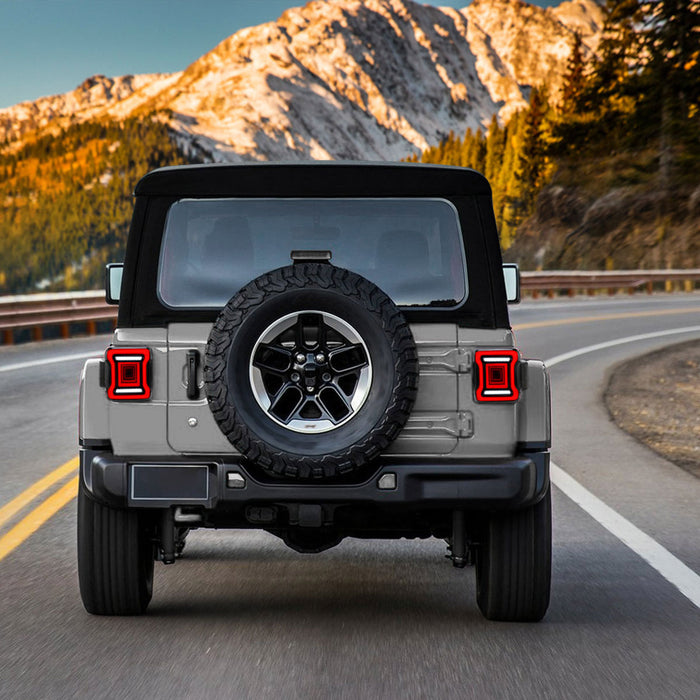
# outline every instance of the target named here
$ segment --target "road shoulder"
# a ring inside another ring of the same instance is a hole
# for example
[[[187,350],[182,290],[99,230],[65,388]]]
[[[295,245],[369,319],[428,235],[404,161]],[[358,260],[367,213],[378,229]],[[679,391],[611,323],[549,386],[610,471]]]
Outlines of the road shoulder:
[[[604,396],[605,402],[612,418],[620,428],[662,456],[700,479],[700,424],[697,419],[700,414],[700,341],[694,340],[662,349],[620,364],[612,371]]]

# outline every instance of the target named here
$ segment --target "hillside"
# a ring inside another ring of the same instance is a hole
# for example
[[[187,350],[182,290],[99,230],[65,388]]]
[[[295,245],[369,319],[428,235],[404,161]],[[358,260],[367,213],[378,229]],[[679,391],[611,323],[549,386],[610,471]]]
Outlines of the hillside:
[[[538,195],[534,212],[519,228],[512,247],[505,253],[505,259],[518,262],[526,269],[625,269],[700,268],[700,186],[697,181],[679,177],[671,193],[659,187],[654,168],[655,153],[649,150],[602,159],[577,161],[575,168],[563,166],[550,183]]]
[[[0,153],[0,294],[38,290],[91,289],[102,285],[105,263],[122,259],[132,210],[131,195],[135,183],[144,173],[155,167],[188,162],[177,148],[163,117],[149,116],[140,119],[132,118],[120,123],[109,121],[90,121],[72,125],[55,136],[48,134],[27,143],[14,153]]]
[[[572,140],[564,151],[554,135],[564,127],[570,137],[576,134],[562,110],[547,104],[539,92],[535,90],[529,107],[515,114],[504,126],[492,122],[487,133],[468,130],[462,137],[453,135],[409,160],[472,167],[486,174],[492,186],[495,213],[506,261],[519,263],[523,269],[587,269],[700,268],[700,185],[696,177],[700,160],[700,129],[695,118],[675,122],[672,164],[664,178],[658,136],[652,138],[633,127],[622,142],[602,136],[592,144],[576,145]],[[584,133],[595,128],[595,120],[586,118]],[[631,113],[627,117],[631,124],[640,116]]]
[[[451,135],[411,160],[469,166],[484,171],[492,185],[497,221],[506,258],[529,268],[596,269],[690,267],[700,266],[700,188],[697,177],[700,152],[700,4],[697,0],[651,3],[639,0],[609,1],[597,51],[591,55],[579,37],[573,39],[559,91],[545,85],[531,89],[529,104],[501,124],[494,120],[486,132],[467,129],[462,135]]]

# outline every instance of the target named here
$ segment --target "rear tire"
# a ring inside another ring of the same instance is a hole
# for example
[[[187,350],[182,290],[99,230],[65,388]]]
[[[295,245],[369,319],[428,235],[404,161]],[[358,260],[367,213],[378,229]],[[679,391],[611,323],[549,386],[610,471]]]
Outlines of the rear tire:
[[[91,498],[81,480],[78,497],[78,568],[80,592],[85,609],[94,615],[139,615],[144,613],[151,599],[154,564],[154,548],[144,524],[142,514],[133,510],[116,509],[101,504]]]
[[[533,506],[517,511],[490,515],[485,528],[483,541],[477,552],[476,563],[477,597],[478,606],[485,617],[490,620],[520,622],[534,622],[543,619],[549,605],[551,574],[551,493],[549,487],[542,500]]]

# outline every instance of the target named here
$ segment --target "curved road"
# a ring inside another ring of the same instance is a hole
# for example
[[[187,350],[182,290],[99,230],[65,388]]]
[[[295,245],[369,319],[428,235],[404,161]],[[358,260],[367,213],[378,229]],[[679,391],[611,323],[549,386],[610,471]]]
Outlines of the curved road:
[[[78,595],[75,550],[74,463],[37,486],[38,481],[75,457],[79,356],[101,353],[108,340],[105,336],[0,349],[0,698],[470,698],[700,698],[700,480],[652,453],[615,427],[600,400],[607,374],[615,364],[665,345],[700,337],[700,294],[527,302],[511,310],[519,348],[525,356],[552,360],[554,460],[554,552],[552,601],[548,616],[538,625],[485,622],[476,607],[472,569],[456,570],[445,558],[441,541],[348,541],[321,555],[299,555],[265,532],[195,532],[189,539],[185,558],[169,568],[157,563],[154,599],[144,618],[93,618],[84,612]]]

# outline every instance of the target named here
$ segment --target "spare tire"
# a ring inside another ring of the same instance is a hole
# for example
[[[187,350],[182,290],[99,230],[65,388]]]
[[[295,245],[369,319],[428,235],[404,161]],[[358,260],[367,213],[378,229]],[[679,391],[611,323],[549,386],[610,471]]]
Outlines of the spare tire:
[[[245,457],[270,475],[298,479],[325,479],[348,474],[369,464],[397,437],[409,417],[417,392],[418,366],[416,346],[405,318],[388,296],[375,285],[356,273],[324,263],[300,263],[264,274],[243,287],[223,308],[208,338],[204,369],[206,392],[212,413],[224,435]]]

